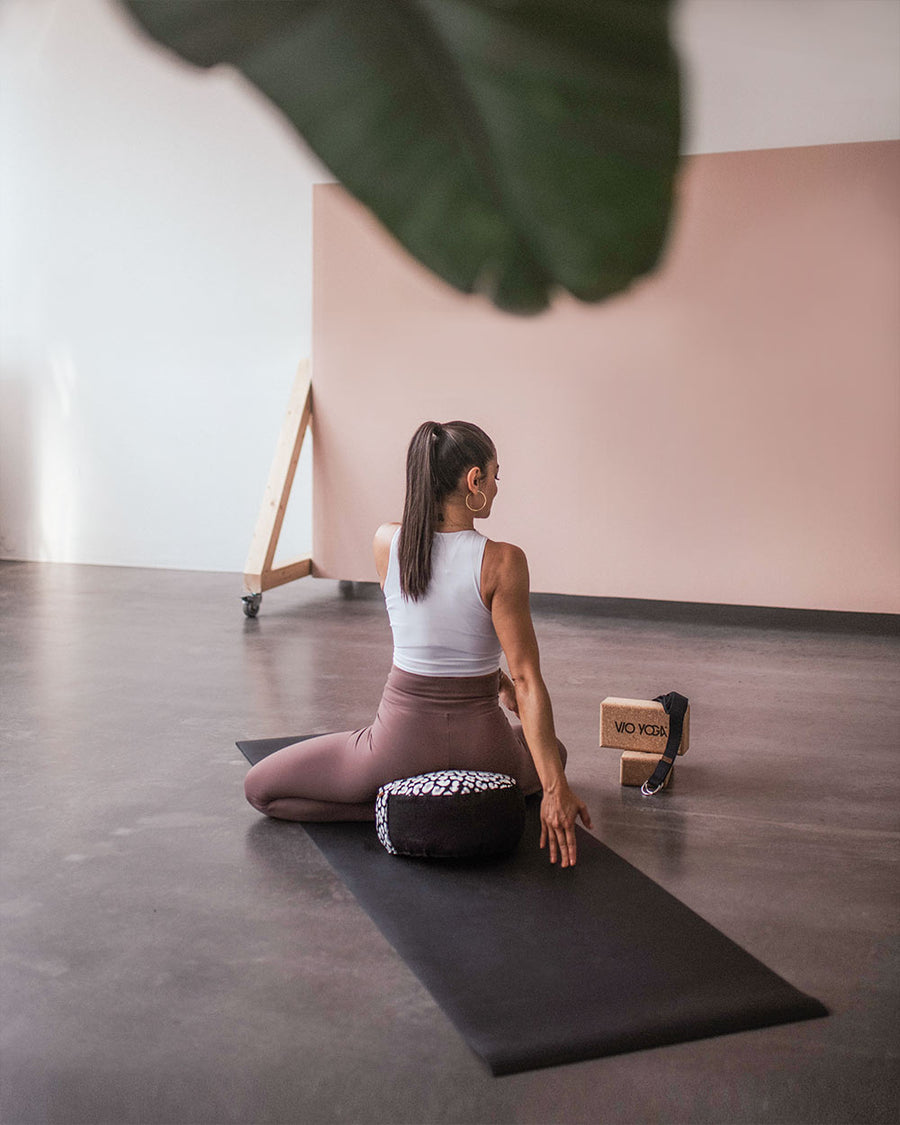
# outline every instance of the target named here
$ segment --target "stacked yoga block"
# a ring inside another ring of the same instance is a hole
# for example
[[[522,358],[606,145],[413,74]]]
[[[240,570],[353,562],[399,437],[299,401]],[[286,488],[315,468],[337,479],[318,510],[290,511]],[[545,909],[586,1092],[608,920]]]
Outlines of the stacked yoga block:
[[[623,750],[620,762],[620,781],[623,786],[641,786],[650,778],[665,750],[669,731],[669,718],[660,703],[654,701],[607,696],[601,703],[600,746]],[[681,743],[678,750],[680,756],[689,748],[690,708],[689,704],[684,719]],[[673,765],[664,784],[670,784],[675,771]]]

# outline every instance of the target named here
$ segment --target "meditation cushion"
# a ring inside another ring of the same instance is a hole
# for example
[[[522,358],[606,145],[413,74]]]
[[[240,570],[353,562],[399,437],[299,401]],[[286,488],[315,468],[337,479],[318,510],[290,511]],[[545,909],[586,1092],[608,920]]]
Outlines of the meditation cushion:
[[[485,858],[510,853],[515,849],[524,831],[525,817],[525,796],[514,779],[506,774],[465,770],[445,770],[393,781],[379,788],[376,800],[376,826],[379,839],[388,852],[400,855],[435,858]]]

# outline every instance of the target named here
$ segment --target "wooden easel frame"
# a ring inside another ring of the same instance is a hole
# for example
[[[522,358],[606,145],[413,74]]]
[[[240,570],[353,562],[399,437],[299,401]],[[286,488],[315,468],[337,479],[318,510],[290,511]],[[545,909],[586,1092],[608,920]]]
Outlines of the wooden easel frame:
[[[306,556],[275,566],[274,561],[279,538],[304,439],[312,421],[312,390],[309,358],[299,364],[285,417],[282,425],[262,503],[248,554],[243,577],[244,594],[242,599],[245,615],[255,618],[264,591],[309,575],[312,571],[312,557]]]

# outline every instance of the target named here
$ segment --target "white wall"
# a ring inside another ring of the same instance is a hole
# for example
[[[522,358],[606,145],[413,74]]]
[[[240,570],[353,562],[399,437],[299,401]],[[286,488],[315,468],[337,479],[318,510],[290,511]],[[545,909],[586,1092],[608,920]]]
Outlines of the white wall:
[[[312,180],[329,178],[268,104],[233,72],[200,73],[138,40],[118,6],[106,0],[7,0],[0,10],[0,68],[4,76],[0,131],[3,173],[0,375],[0,554],[5,557],[241,571],[298,359],[310,352],[310,192]],[[311,545],[308,464],[298,482],[282,547],[304,551]]]
[[[297,360],[310,351],[310,194],[312,182],[330,178],[266,102],[231,71],[199,72],[139,40],[114,0],[0,0],[0,442],[0,557],[241,571]],[[678,29],[688,70],[689,122],[686,153],[900,138],[900,5],[894,0],[685,0],[678,11]],[[282,542],[287,554],[310,547],[309,463],[300,472]]]
[[[899,139],[900,127],[900,0],[683,0],[676,9],[676,30],[685,71],[688,115],[684,152],[705,153]]]

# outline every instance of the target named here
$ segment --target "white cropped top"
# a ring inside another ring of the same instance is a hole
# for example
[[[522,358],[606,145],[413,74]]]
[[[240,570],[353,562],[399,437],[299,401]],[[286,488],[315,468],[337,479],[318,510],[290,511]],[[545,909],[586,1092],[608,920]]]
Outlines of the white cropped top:
[[[472,530],[435,534],[432,549],[432,573],[427,593],[417,601],[405,599],[401,592],[398,553],[399,528],[391,543],[388,568],[384,586],[384,595],[394,639],[393,664],[402,670],[425,676],[477,676],[495,672],[499,667],[501,648],[494,629],[490,612],[482,601],[480,591],[481,568],[486,540],[479,532]]]

